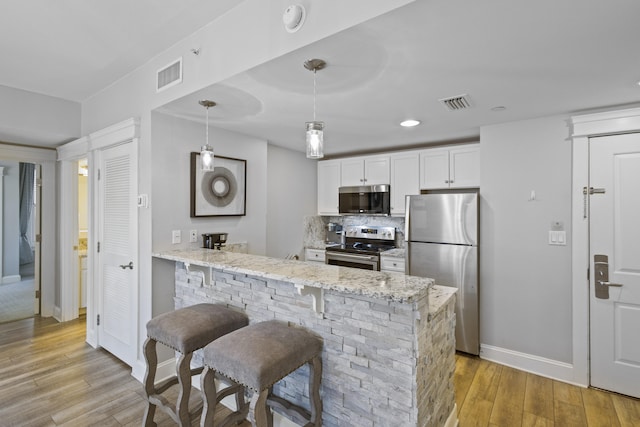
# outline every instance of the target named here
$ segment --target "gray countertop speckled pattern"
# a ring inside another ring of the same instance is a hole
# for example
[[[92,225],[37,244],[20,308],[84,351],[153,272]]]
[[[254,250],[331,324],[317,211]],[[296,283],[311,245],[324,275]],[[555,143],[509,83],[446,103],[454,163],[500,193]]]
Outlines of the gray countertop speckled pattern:
[[[415,302],[424,296],[433,285],[433,279],[409,276],[402,273],[371,271],[314,263],[309,263],[222,251],[214,251],[203,249],[189,249],[154,253],[153,257],[187,263],[276,280],[291,282],[295,284],[325,289],[406,303]],[[446,300],[450,293],[445,290],[437,290],[439,297]],[[430,312],[437,308],[430,304]],[[433,292],[429,292],[430,299]]]
[[[396,248],[394,249],[388,250],[380,253],[382,254],[379,255],[389,257],[400,258],[404,259],[405,257],[405,249],[403,248]]]

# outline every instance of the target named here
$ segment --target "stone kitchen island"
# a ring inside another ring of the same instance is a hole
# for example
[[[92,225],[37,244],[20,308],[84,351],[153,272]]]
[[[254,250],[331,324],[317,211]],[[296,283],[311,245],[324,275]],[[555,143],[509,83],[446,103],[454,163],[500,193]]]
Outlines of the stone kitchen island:
[[[457,424],[453,380],[455,361],[455,289],[433,285],[433,280],[396,273],[378,272],[207,249],[169,251],[153,254],[156,258],[175,262],[175,309],[203,302],[220,303],[246,312],[252,323],[275,319],[306,327],[324,339],[322,387],[323,426],[453,426]],[[306,380],[309,371],[303,367],[275,385],[274,392],[308,408]]]

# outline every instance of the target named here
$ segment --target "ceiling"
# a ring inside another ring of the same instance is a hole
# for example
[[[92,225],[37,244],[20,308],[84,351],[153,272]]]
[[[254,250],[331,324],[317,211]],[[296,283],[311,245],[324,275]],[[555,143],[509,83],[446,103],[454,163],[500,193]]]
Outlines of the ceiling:
[[[2,0],[2,11],[0,15],[0,53],[3,59],[0,69],[0,85],[11,87],[79,102],[98,92],[168,48],[226,12],[237,4],[238,0],[105,0]]]
[[[205,111],[196,101],[207,98],[219,104],[210,110],[210,122],[215,126],[268,140],[274,144],[303,152],[304,123],[313,119],[313,74],[302,66],[307,58],[322,58],[328,66],[317,73],[317,119],[325,122],[325,152],[328,156],[408,147],[440,142],[478,139],[480,126],[537,117],[640,104],[640,56],[638,52],[640,3],[634,0],[612,0],[600,2],[542,0],[535,2],[504,0],[463,1],[459,0],[417,0],[411,4],[320,41],[166,105],[161,111],[203,123]],[[102,2],[94,0],[4,0],[0,23],[0,52],[3,58],[12,58],[0,67],[0,84],[75,101],[86,99],[233,7],[236,0],[147,0]],[[439,99],[468,93],[473,106],[462,111],[447,111]],[[407,117],[423,121],[415,128],[401,128],[398,123]],[[506,107],[501,111],[493,111],[493,107]]]
[[[210,122],[215,126],[269,140],[273,144],[300,151],[304,150],[304,123],[313,119],[313,73],[302,67],[305,59],[320,58],[327,62],[327,68],[317,72],[317,119],[325,122],[325,153],[329,156],[409,147],[435,143],[478,139],[480,126],[549,115],[581,112],[593,109],[626,106],[640,102],[640,57],[638,53],[640,2],[632,0],[613,0],[606,2],[587,2],[576,0],[526,2],[507,0],[462,1],[458,0],[418,0],[411,4],[276,59],[165,106],[162,111],[193,120],[203,120],[205,109],[197,104],[198,99],[211,99],[219,104],[210,110]],[[449,111],[437,100],[468,93],[473,106],[467,110]],[[423,124],[413,128],[401,128],[398,123],[407,118],[419,119]],[[494,111],[493,107],[506,107],[501,111]]]

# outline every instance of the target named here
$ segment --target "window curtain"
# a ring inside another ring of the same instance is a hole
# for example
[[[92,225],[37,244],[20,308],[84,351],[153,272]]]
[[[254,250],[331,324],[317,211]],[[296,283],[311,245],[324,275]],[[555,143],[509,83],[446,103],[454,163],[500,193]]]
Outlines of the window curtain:
[[[32,243],[28,235],[29,223],[32,217],[32,213],[34,204],[34,185],[35,165],[28,163],[20,163],[19,168],[19,189],[20,193],[19,224],[20,231],[19,254],[20,265],[34,262],[34,257],[32,249]]]

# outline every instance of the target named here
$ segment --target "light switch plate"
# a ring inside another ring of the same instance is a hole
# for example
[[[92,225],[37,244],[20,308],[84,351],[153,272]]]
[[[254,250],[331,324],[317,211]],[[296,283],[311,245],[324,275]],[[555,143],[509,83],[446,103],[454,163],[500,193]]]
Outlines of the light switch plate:
[[[181,243],[181,231],[179,230],[173,230],[172,233],[172,244],[177,244]]]
[[[549,245],[566,245],[566,231],[549,231],[549,242],[548,240]]]

